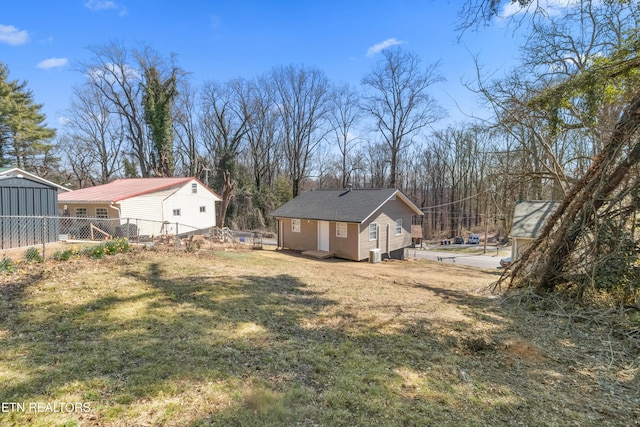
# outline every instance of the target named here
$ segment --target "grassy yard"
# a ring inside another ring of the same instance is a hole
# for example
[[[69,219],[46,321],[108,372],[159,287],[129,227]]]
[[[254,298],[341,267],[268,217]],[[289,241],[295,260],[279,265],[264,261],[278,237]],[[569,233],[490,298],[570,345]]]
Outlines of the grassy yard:
[[[485,272],[443,263],[396,261],[371,264],[335,260],[319,261],[270,250],[258,251],[222,251],[180,255],[147,251],[116,255],[102,260],[79,259],[45,264],[0,278],[0,425],[199,426],[366,426],[603,425],[634,425],[640,418],[640,385],[637,362],[609,332],[592,323],[545,315],[530,304],[501,304],[501,299],[484,290],[497,277],[495,272]]]

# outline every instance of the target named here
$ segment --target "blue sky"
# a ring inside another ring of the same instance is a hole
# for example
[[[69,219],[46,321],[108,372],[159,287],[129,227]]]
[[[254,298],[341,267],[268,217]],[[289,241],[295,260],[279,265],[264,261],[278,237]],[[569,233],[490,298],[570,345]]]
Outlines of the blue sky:
[[[487,71],[500,73],[515,64],[518,43],[498,24],[475,33],[466,33],[459,44],[455,30],[461,1],[431,0],[405,0],[383,1],[374,0],[274,1],[207,1],[73,0],[53,1],[7,0],[0,11],[0,61],[9,67],[11,79],[26,80],[37,102],[43,105],[49,126],[59,127],[64,109],[68,106],[73,86],[81,83],[83,78],[74,65],[91,57],[87,47],[118,41],[131,49],[145,43],[163,55],[176,54],[178,65],[190,73],[195,84],[210,80],[225,81],[236,77],[253,78],[279,65],[302,64],[319,68],[334,82],[347,82],[358,86],[362,77],[380,57],[379,50],[382,46],[396,44],[420,56],[425,65],[440,61],[440,72],[447,80],[433,89],[432,94],[451,115],[443,124],[465,119],[456,104],[468,114],[483,114],[473,94],[467,91],[461,83],[475,79],[474,57],[477,56]]]

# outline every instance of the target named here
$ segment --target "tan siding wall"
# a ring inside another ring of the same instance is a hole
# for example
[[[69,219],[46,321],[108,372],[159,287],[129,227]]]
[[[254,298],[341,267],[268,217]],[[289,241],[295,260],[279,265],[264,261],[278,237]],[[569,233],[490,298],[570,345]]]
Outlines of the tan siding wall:
[[[363,224],[348,223],[347,228],[347,238],[336,237],[336,222],[329,222],[329,250],[334,253],[336,257],[354,260],[361,260],[368,259],[370,250],[379,247],[385,255],[389,252],[411,246],[411,220],[413,212],[405,203],[399,200],[390,200],[377,211]],[[298,234],[291,231],[291,219],[281,218],[281,224],[282,246],[287,249],[298,250],[317,250],[318,240],[318,226],[317,221],[300,220],[301,230]],[[372,221],[379,225],[378,240],[369,241],[369,225]],[[402,219],[402,234],[395,236],[395,219]]]
[[[411,242],[411,220],[413,212],[407,205],[398,199],[388,201],[365,222],[361,224],[360,231],[360,249],[359,260],[368,259],[370,249],[380,248],[383,254],[399,249],[410,246]],[[378,239],[373,241],[369,241],[369,225],[373,222],[378,223]],[[395,233],[395,219],[402,219],[402,233],[396,237]]]
[[[329,226],[330,242],[330,251],[334,253],[336,257],[354,260],[358,260],[358,248],[359,224],[351,223],[347,224],[347,238],[337,237],[336,232],[337,227],[335,222],[331,222]]]
[[[283,247],[294,250],[317,250],[317,221],[300,220],[300,232],[293,232],[291,228],[291,219],[282,218]]]
[[[291,231],[291,219],[281,218],[283,242],[282,244],[284,248],[295,250],[317,250],[318,240],[318,225],[317,221],[300,220],[301,230],[299,233]],[[336,222],[329,222],[329,251],[334,253],[336,257],[345,259],[358,260],[358,246],[359,224],[355,224],[351,223],[347,224],[347,238],[336,237]]]
[[[65,204],[68,210],[71,217],[76,217],[76,208],[87,208],[87,216],[91,218],[96,218],[96,209],[101,208],[106,209],[107,213],[109,219],[118,218],[118,211],[110,207],[109,208],[109,204],[85,204],[63,203],[59,203],[58,206],[59,213],[62,214]]]
[[[76,208],[85,208],[87,212],[87,218],[91,218],[90,222],[99,229],[111,235],[115,233],[117,227],[120,223],[118,214],[118,210],[111,208],[109,204],[103,203],[98,204],[72,203],[59,203],[58,208],[60,214],[64,215],[64,206],[67,206],[68,215],[72,218],[76,218]],[[68,234],[71,238],[86,239],[91,236],[91,231],[89,227],[89,221],[71,219],[61,220],[61,234]],[[106,209],[107,219],[95,219],[97,209]],[[98,238],[102,238],[101,234],[97,232],[93,235]]]

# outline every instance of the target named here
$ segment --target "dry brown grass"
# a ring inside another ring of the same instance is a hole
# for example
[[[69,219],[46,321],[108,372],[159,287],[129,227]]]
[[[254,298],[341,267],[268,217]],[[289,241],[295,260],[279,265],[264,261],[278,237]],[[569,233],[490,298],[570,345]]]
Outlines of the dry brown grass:
[[[99,260],[76,259],[65,263],[49,262],[3,278],[0,314],[0,400],[7,402],[85,402],[92,408],[88,413],[0,412],[1,425],[50,424],[117,425],[633,425],[640,418],[637,355],[625,350],[624,342],[599,325],[546,314],[524,299],[504,305],[501,298],[486,291],[496,274],[448,264],[410,261],[391,261],[373,265],[336,260],[319,261],[276,251],[219,250],[186,254],[140,251]]]

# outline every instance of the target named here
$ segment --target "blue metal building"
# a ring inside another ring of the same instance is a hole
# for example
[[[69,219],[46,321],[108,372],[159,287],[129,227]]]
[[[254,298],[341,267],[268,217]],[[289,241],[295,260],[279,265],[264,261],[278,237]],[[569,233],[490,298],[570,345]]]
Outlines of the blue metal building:
[[[5,249],[35,245],[57,241],[59,236],[59,226],[57,206],[57,199],[58,191],[67,191],[62,187],[17,168],[10,169],[0,169],[0,249]]]

